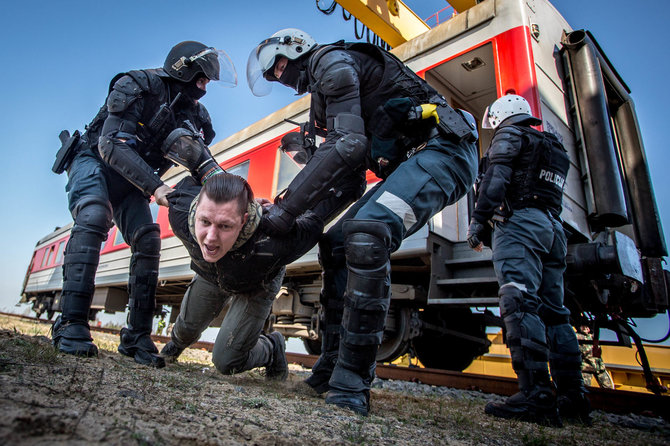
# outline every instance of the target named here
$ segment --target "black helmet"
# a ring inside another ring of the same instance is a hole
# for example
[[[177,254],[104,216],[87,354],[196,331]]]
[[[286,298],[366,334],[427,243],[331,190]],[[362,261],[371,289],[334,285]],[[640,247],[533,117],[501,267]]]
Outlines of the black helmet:
[[[185,41],[176,45],[172,48],[167,56],[163,67],[170,77],[183,82],[190,82],[195,79],[198,74],[202,74],[209,79],[213,81],[219,80],[220,68],[218,53],[219,51],[214,48],[208,47],[199,42],[193,41]]]

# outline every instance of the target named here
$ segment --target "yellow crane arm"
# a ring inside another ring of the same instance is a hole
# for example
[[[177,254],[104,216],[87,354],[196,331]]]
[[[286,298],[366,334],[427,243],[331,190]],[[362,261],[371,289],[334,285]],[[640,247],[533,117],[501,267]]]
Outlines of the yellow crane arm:
[[[373,32],[393,47],[397,46],[429,30],[431,28],[400,0],[335,0],[339,4]],[[396,9],[397,15],[393,13]]]

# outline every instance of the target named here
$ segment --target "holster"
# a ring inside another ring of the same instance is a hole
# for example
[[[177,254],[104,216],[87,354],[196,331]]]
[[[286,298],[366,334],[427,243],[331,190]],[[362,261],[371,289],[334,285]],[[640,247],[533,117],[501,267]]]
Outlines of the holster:
[[[69,166],[77,150],[81,135],[77,129],[71,137],[68,130],[63,130],[59,136],[62,144],[61,148],[57,152],[55,161],[52,167],[52,171],[57,174],[63,173]]]
[[[438,105],[436,111],[440,120],[437,125],[439,131],[446,137],[453,140],[458,143],[465,141],[472,143],[476,142],[478,135],[476,127],[469,123],[461,112],[452,108],[448,105]]]

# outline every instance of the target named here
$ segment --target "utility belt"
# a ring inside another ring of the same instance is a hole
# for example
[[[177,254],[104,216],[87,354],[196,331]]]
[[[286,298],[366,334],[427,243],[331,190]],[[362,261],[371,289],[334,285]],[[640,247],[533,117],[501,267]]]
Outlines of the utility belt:
[[[560,221],[560,215],[553,209],[533,203],[529,203],[521,205],[512,206],[505,200],[496,210],[490,220],[491,224],[500,223],[504,223],[510,219],[516,210],[531,208],[537,209],[544,212],[551,218]]]

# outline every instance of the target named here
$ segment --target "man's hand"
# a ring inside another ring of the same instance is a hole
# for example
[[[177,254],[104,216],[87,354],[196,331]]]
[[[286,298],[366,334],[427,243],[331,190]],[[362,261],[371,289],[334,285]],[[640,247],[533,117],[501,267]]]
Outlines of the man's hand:
[[[288,233],[295,222],[295,217],[283,209],[277,204],[269,207],[263,214],[260,225],[261,230],[262,230],[269,235],[279,236]]]
[[[175,190],[164,184],[157,188],[154,192],[154,197],[157,204],[162,206],[169,207],[169,203],[166,197]]]
[[[273,202],[266,198],[265,198],[259,197],[261,198],[256,198],[255,200],[258,204],[262,206],[263,209],[266,209],[272,206],[273,206]]]
[[[481,241],[482,235],[486,229],[484,225],[473,218],[470,223],[467,233],[466,237],[470,248],[478,252],[481,252],[483,248],[483,242]]]

